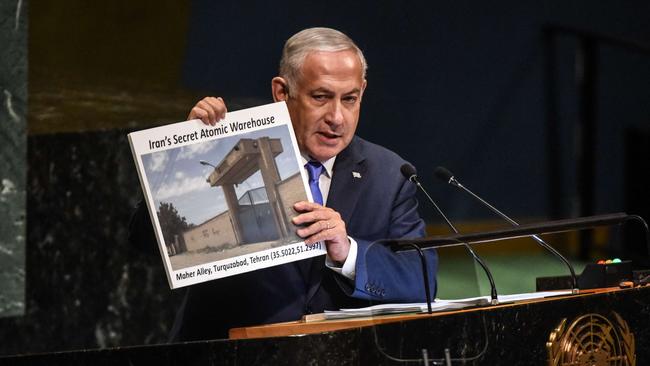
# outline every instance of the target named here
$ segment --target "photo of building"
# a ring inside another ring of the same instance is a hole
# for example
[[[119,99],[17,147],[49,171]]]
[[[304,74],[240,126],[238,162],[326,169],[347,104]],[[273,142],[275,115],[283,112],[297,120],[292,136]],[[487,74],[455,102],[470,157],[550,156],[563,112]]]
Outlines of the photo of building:
[[[175,270],[224,259],[301,241],[291,220],[297,214],[293,209],[293,203],[307,199],[296,156],[292,147],[286,125],[250,132],[143,155],[143,160],[150,185],[163,238],[172,267]]]

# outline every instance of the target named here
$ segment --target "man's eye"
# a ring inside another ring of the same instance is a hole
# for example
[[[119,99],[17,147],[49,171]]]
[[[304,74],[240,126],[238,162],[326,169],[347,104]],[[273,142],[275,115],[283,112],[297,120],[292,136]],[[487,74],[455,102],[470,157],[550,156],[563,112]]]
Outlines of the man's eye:
[[[312,98],[318,101],[322,101],[326,99],[327,98],[326,95],[313,95]]]
[[[346,103],[352,104],[356,103],[356,102],[358,98],[355,96],[346,96],[348,97],[344,97],[343,100]]]

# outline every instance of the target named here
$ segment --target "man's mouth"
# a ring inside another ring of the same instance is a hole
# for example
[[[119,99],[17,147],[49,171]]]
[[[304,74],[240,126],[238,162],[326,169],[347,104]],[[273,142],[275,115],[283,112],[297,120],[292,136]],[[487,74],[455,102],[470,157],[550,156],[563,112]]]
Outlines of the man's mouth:
[[[342,136],[342,134],[338,133],[334,133],[327,131],[319,131],[318,134],[328,139],[334,139],[338,138]]]

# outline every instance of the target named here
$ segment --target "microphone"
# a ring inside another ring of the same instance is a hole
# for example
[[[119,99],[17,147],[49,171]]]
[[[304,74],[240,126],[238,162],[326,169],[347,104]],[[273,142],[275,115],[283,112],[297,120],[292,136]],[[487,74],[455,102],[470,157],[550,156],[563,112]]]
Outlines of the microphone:
[[[439,215],[443,218],[446,223],[454,233],[459,234],[459,232],[420,183],[418,179],[417,172],[414,166],[408,163],[406,163],[401,166],[400,170],[404,177],[413,183],[424,193]],[[462,242],[462,243],[469,252],[475,261],[481,266],[489,280],[491,289],[491,305],[498,305],[498,298],[497,291],[492,274],[482,259],[477,255],[469,244]]]
[[[518,223],[500,211],[477,195],[461,184],[449,170],[439,165],[434,171],[434,175],[438,178],[456,187],[469,194],[485,206],[507,221],[513,226],[519,226],[519,223]],[[538,244],[564,262],[567,267],[568,267],[571,274],[572,282],[572,293],[576,294],[579,292],[576,275],[573,267],[567,259],[555,249],[544,241],[537,235],[532,235],[532,237]]]

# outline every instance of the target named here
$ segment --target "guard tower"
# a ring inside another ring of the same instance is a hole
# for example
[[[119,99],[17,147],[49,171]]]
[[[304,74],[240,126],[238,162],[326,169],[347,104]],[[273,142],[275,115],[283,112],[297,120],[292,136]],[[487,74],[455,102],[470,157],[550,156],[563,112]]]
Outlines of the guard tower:
[[[240,244],[244,242],[243,229],[240,218],[240,208],[234,187],[242,182],[259,170],[262,176],[277,232],[280,238],[285,238],[289,236],[289,227],[288,220],[284,212],[277,188],[280,178],[275,159],[276,156],[283,152],[281,140],[276,138],[263,137],[256,139],[241,139],[215,168],[207,180],[212,187],[221,186],[223,189],[235,232],[236,241]]]

